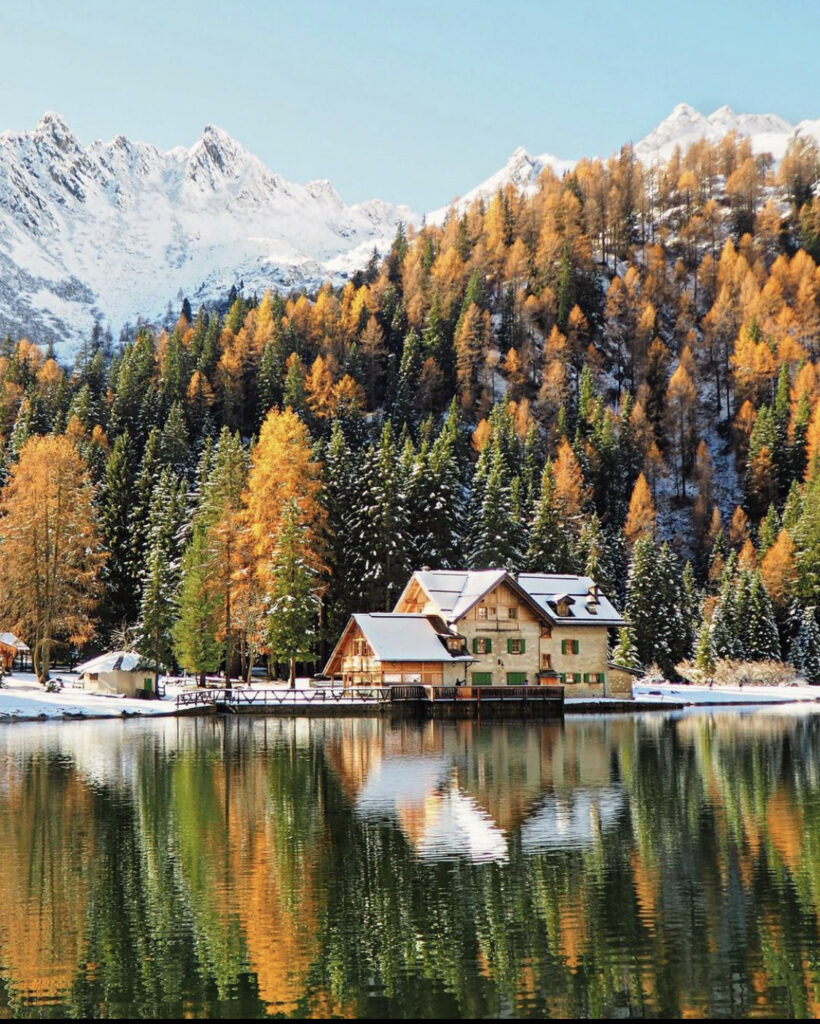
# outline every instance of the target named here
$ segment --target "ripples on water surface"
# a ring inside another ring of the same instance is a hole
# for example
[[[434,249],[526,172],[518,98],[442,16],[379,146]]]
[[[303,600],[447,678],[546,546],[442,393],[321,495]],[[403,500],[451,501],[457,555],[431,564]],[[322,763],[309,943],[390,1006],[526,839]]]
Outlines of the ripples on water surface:
[[[613,1016],[813,1016],[820,1014],[820,715],[768,710],[567,720],[565,724],[390,723],[377,720],[200,719],[0,726],[0,1014],[43,1016]]]

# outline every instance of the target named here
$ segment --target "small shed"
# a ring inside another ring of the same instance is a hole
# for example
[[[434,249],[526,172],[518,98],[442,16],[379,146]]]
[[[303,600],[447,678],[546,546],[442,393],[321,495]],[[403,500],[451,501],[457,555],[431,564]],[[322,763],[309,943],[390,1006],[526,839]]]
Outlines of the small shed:
[[[152,671],[145,659],[138,652],[114,651],[99,656],[77,667],[76,671],[84,689],[92,692],[133,697],[141,690],[153,693],[154,679]]]
[[[11,632],[0,632],[0,660],[2,660],[3,672],[11,672],[16,661],[19,669],[24,670],[30,666],[30,647],[20,640]]]

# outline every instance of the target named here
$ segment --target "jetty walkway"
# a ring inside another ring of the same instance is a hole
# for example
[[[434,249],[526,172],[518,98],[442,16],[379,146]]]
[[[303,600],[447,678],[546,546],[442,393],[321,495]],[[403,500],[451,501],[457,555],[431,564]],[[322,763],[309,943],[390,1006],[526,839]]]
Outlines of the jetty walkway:
[[[564,688],[560,686],[436,686],[409,685],[405,686],[316,687],[304,688],[210,687],[182,692],[175,697],[178,712],[249,714],[350,714],[395,712],[440,717],[470,717],[477,714],[503,717],[523,715],[562,716],[564,709]]]

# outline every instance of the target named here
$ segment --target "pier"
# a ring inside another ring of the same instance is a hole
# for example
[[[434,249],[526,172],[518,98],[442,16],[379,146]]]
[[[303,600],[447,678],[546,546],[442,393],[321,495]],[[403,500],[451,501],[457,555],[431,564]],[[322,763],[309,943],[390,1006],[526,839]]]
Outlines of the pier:
[[[559,686],[448,686],[403,685],[395,686],[296,688],[204,688],[181,693],[176,698],[177,712],[245,714],[376,714],[394,712],[432,717],[561,717],[564,712],[564,688]]]

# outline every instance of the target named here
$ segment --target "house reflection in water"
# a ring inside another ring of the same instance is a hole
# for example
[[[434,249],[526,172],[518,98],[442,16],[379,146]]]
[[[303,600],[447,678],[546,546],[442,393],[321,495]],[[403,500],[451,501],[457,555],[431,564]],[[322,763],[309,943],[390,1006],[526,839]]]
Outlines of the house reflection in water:
[[[476,863],[508,860],[507,835],[472,796],[460,791],[456,766],[445,756],[423,758],[387,756],[372,770],[356,800],[355,811],[365,817],[395,817],[420,859],[436,861],[464,857]]]
[[[621,784],[611,778],[606,744],[594,743],[595,731],[583,726],[562,732],[558,726],[521,729],[497,726],[489,730],[463,723],[444,725],[429,723],[422,732],[389,731],[371,739],[368,758],[352,757],[348,742],[345,757],[337,749],[336,764],[344,770],[348,792],[358,816],[371,821],[396,822],[419,858],[430,862],[464,857],[475,863],[508,861],[511,838],[518,836],[523,854],[592,846],[629,808]],[[582,773],[575,772],[574,755],[579,744],[587,749],[589,767]]]

